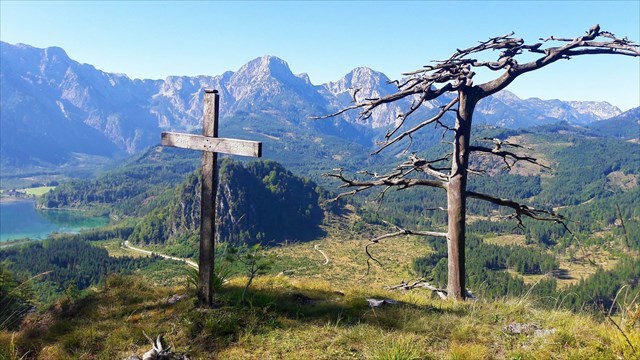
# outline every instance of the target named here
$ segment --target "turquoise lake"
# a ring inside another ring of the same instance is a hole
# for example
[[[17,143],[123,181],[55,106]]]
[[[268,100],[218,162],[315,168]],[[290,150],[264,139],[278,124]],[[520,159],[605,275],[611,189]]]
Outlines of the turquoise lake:
[[[64,233],[74,233],[83,229],[99,227],[107,225],[110,220],[106,217],[91,217],[83,216],[82,212],[53,210],[40,211],[35,209],[35,202],[31,200],[16,201],[0,203],[0,242],[24,238],[37,239],[44,239],[53,232]]]

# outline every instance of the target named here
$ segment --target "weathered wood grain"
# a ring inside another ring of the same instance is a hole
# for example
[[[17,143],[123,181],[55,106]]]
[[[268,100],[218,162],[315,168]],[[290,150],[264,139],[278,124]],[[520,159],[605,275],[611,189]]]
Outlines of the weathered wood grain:
[[[212,152],[255,157],[261,157],[262,153],[262,142],[235,139],[211,137],[192,134],[177,133],[171,132],[163,132],[162,137],[161,144],[167,146]]]
[[[215,203],[217,187],[217,152],[203,151],[202,158],[201,201],[201,215],[199,263],[199,275],[198,296],[200,304],[210,307],[213,305],[214,297],[213,278],[214,274],[215,248],[215,236],[216,232],[215,223],[215,214],[216,208]],[[201,138],[217,136],[218,132],[219,95],[215,92],[210,92],[206,91],[204,98],[203,135]]]

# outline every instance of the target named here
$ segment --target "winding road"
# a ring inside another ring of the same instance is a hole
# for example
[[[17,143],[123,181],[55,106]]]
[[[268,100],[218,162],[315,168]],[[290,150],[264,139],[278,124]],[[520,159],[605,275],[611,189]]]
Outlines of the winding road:
[[[199,269],[198,264],[190,260],[176,257],[159,253],[146,250],[132,246],[128,240],[121,243],[121,247],[124,249],[148,255],[155,255],[167,259],[183,262],[193,268],[197,270]],[[325,261],[322,265],[326,265],[329,263],[329,259],[323,251],[319,249],[319,245],[317,244],[313,247],[317,251],[324,257]]]
[[[190,260],[162,254],[138,248],[131,246],[128,240],[122,243],[123,248],[144,254],[151,255],[153,254],[160,257],[177,261],[183,262],[192,267],[199,270],[198,264]]]

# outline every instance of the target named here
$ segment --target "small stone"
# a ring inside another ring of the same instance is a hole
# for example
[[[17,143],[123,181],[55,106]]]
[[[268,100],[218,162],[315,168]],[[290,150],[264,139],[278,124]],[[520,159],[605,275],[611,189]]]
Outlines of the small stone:
[[[366,299],[370,307],[374,308],[379,307],[381,307],[389,305],[397,305],[398,303],[397,301],[390,299],[382,299],[368,298]]]
[[[174,304],[186,298],[187,298],[187,296],[186,294],[180,295],[175,294],[171,296],[167,301],[168,304]]]

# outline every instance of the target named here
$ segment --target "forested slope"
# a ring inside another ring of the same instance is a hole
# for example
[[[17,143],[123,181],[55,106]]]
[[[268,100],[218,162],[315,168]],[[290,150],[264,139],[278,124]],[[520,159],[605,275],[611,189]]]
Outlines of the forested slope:
[[[221,162],[216,212],[218,228],[218,241],[231,243],[235,245],[261,243],[265,245],[291,241],[305,240],[320,235],[319,227],[323,219],[323,212],[319,204],[321,191],[314,182],[297,177],[276,162],[254,162],[243,164],[226,159]],[[200,222],[200,178],[199,171],[188,175],[186,180],[171,191],[172,197],[168,204],[155,209],[141,219],[138,223],[129,239],[135,243],[152,244],[174,244],[187,243],[195,251],[199,235],[198,231]]]

